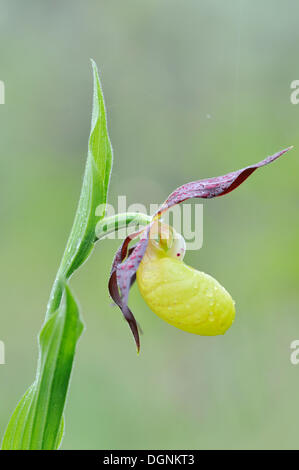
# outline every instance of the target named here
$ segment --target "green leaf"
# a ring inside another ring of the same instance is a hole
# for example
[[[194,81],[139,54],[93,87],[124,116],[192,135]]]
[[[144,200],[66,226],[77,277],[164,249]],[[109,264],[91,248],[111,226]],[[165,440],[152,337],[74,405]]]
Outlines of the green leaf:
[[[89,138],[87,160],[79,202],[73,225],[62,259],[51,293],[47,308],[46,319],[59,307],[61,299],[62,293],[60,280],[67,279],[80,267],[90,254],[97,239],[96,234],[96,225],[103,219],[107,201],[107,195],[108,191],[113,159],[113,155],[111,143],[108,135],[106,114],[104,100],[96,64],[92,59],[93,80],[94,84],[93,95],[93,102],[90,137]],[[101,211],[95,210],[101,206]]]
[[[85,261],[93,247],[96,239],[95,234],[95,229],[97,224],[104,216],[113,158],[112,148],[108,133],[105,107],[104,100],[97,68],[95,63],[92,59],[93,78],[94,82],[93,105],[91,124],[91,130],[89,139],[87,160],[84,178],[78,207],[71,233],[69,238],[59,271],[67,279]],[[95,209],[99,206],[103,207],[101,213]]]
[[[18,449],[27,449],[41,450],[58,448],[63,434],[63,413],[70,376],[77,342],[83,330],[83,325],[80,319],[78,308],[69,288],[65,284],[64,289],[65,294],[63,304],[49,319],[44,326],[39,337],[39,365],[36,380],[20,401],[9,423],[3,441],[2,448],[7,450]]]

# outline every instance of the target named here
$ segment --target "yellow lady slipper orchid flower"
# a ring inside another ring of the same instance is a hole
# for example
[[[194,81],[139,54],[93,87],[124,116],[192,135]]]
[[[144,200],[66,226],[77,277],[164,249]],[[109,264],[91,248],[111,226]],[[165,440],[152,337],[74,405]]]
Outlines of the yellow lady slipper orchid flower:
[[[187,265],[183,261],[185,241],[181,235],[175,234],[174,242],[170,248],[164,248],[162,244],[150,238],[147,248],[137,271],[137,282],[141,295],[151,310],[168,323],[182,330],[192,333],[205,336],[211,336],[223,334],[232,325],[235,315],[234,302],[229,294],[214,278]]]
[[[192,198],[212,199],[230,193],[246,180],[253,173],[258,169],[273,162],[293,147],[289,147],[257,163],[222,176],[204,179],[187,183],[174,190],[154,215],[148,226],[128,236],[121,245],[114,258],[108,286],[111,297],[120,308],[133,333],[138,352],[140,348],[138,325],[128,305],[129,291],[136,278],[141,294],[151,310],[164,320],[182,330],[200,335],[216,335],[223,334],[231,325],[234,320],[235,312],[234,302],[228,292],[212,277],[186,265],[182,260],[185,249],[185,242],[181,236],[174,236],[174,230],[167,226],[161,224],[160,220],[163,213],[175,205]],[[151,235],[156,232],[156,227],[162,227],[159,241],[155,241]],[[130,242],[137,237],[141,238],[133,247],[129,248]]]

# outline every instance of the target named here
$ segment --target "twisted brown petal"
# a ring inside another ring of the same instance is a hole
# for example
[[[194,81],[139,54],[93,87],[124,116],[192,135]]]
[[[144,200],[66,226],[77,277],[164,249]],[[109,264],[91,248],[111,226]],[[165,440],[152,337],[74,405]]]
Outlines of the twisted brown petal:
[[[148,242],[148,236],[151,224],[150,224],[142,230],[129,235],[124,241],[116,253],[113,262],[108,286],[110,295],[121,310],[125,318],[129,325],[134,337],[138,352],[140,349],[139,329],[135,318],[128,306],[128,301],[129,291],[136,278],[136,272],[145,252]],[[139,242],[129,249],[129,243],[140,234],[141,238]]]
[[[227,174],[223,176],[209,178],[187,183],[179,187],[172,193],[170,195],[157,212],[160,214],[167,210],[171,207],[184,201],[191,198],[212,198],[224,195],[235,189],[249,177],[255,170],[272,162],[294,147],[289,147],[268,157],[258,163]]]

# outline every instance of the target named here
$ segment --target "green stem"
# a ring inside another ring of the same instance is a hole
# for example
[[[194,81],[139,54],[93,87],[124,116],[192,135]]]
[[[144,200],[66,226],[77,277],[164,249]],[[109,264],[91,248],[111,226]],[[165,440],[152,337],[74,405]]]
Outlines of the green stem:
[[[97,225],[95,242],[106,237],[110,234],[129,226],[146,225],[151,221],[151,217],[143,213],[131,212],[126,213],[121,213],[108,217],[104,217]],[[47,321],[51,314],[59,308],[63,292],[61,280],[66,278],[66,269],[64,261],[65,257],[65,252],[64,254],[54,282],[47,307],[47,309],[45,321]],[[68,243],[66,249],[68,251]]]
[[[107,236],[108,235],[121,229],[125,228],[129,226],[143,225],[147,225],[151,221],[151,217],[146,215],[147,214],[132,212],[122,213],[114,215],[109,217],[105,217],[101,222],[99,222],[96,228],[96,241]]]

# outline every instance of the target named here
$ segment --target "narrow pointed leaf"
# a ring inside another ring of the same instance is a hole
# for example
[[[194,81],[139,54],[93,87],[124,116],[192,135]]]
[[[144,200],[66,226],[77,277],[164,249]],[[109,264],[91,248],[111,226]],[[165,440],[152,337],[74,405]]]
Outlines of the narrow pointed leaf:
[[[93,78],[94,82],[93,105],[87,160],[81,193],[78,208],[72,229],[63,258],[60,269],[62,276],[67,278],[85,261],[93,247],[96,239],[95,232],[97,223],[104,217],[104,213],[107,200],[107,195],[113,159],[113,155],[112,148],[108,133],[105,107],[104,100],[99,77],[96,64],[92,60]],[[96,209],[99,205],[102,210],[96,213]]]
[[[75,351],[77,342],[83,329],[83,325],[80,319],[78,308],[69,288],[64,286],[65,297],[63,304],[49,319],[44,326],[39,336],[40,360],[36,379],[19,403],[10,421],[4,436],[2,449],[32,449],[37,450],[54,449],[58,447],[63,433],[63,412]]]

